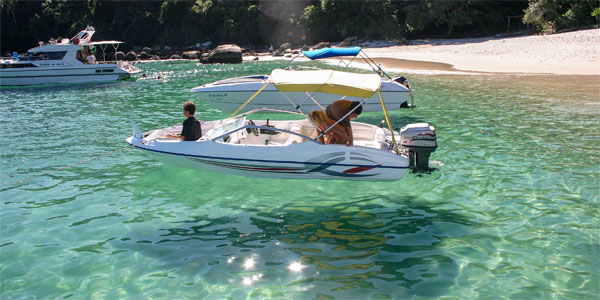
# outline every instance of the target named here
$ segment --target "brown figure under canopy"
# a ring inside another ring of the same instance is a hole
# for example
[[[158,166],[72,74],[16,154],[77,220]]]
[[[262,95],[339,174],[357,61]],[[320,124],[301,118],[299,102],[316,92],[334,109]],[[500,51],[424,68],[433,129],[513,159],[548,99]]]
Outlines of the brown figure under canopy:
[[[353,145],[353,135],[350,121],[358,116],[362,111],[362,107],[358,101],[338,100],[328,106],[325,111],[312,111],[309,115],[310,120],[318,127],[322,133],[342,118],[344,118],[331,129],[324,134],[322,142],[326,144],[340,144]],[[351,110],[353,112],[346,116]]]

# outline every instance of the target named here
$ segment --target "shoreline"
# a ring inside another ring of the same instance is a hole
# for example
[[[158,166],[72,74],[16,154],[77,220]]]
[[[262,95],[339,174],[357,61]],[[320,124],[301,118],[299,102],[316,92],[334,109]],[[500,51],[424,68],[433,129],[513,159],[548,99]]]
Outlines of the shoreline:
[[[549,75],[600,75],[600,36],[600,29],[583,30],[549,35],[541,35],[453,39],[418,40],[412,41],[412,45],[395,45],[388,42],[378,41],[373,41],[360,44],[364,52],[385,70],[392,70],[397,72],[455,74],[526,74]],[[244,57],[245,62],[256,57],[258,61],[291,60],[285,57],[274,57],[267,53]],[[355,63],[365,64],[358,60],[354,60]],[[300,62],[305,59],[295,59]]]
[[[413,70],[428,70],[462,72],[487,73],[551,74],[568,75],[600,75],[600,39],[600,28],[549,35],[538,35],[500,38],[491,38],[447,39],[414,41],[413,45],[401,45],[381,47],[367,47],[362,50],[375,61],[380,60],[383,67]],[[398,65],[398,62],[390,59],[402,60],[412,62],[407,66]]]

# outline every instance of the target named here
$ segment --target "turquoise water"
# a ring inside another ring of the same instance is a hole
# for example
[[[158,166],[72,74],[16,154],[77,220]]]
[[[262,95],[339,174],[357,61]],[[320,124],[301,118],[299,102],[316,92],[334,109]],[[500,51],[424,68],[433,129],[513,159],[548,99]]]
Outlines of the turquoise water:
[[[151,154],[126,147],[124,140],[131,132],[129,117],[133,116],[142,128],[148,130],[183,121],[179,104],[193,98],[188,89],[206,82],[239,75],[267,73],[270,69],[286,65],[280,62],[205,67],[191,62],[156,62],[141,65],[148,79],[115,83],[9,89],[3,88],[0,95],[1,188],[0,193],[0,299],[273,299],[599,299],[599,263],[600,77],[503,75],[409,75],[416,92],[417,109],[390,112],[396,129],[407,123],[427,121],[436,126],[440,147],[431,157],[436,168],[431,174],[411,173],[398,182],[373,182],[259,179],[207,173],[161,165]],[[227,115],[198,101],[200,119],[219,119]],[[383,116],[379,113],[363,113],[358,120],[378,125]]]

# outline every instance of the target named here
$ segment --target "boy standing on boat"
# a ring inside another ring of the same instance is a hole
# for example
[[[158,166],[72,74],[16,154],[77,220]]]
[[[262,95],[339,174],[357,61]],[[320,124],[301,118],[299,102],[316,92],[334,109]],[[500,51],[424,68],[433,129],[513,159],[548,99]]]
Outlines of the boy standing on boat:
[[[183,122],[183,126],[181,134],[167,135],[167,137],[172,138],[178,138],[185,141],[194,141],[199,139],[202,135],[201,125],[199,120],[195,119],[194,115],[196,110],[196,106],[194,102],[188,101],[183,104],[183,113],[186,118],[187,119]]]

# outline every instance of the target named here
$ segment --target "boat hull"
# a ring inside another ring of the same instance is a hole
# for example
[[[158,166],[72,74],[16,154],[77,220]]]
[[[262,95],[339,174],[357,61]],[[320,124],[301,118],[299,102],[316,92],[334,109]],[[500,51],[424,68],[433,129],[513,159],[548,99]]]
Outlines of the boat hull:
[[[345,99],[355,101],[359,101],[364,98],[352,97],[343,97],[338,95],[318,92],[311,93],[312,98],[317,99],[321,106],[318,106],[307,93],[301,92],[286,92],[285,95],[276,89],[272,83],[269,83],[266,88],[240,111],[243,112],[262,107],[267,107],[286,110],[293,109],[295,105],[299,105],[299,110],[305,113],[315,110],[320,110],[335,101],[341,99]],[[224,84],[209,84],[191,89],[191,92],[195,93],[200,100],[224,112],[233,112],[268,82],[265,80],[260,81]],[[409,100],[410,96],[410,90],[395,82],[391,81],[383,81],[381,87],[381,92],[387,109],[399,109],[401,105]],[[363,104],[363,111],[382,111],[381,102],[377,93]],[[235,79],[230,79],[229,82],[235,82]]]
[[[0,85],[5,86],[18,86],[33,85],[50,84],[69,83],[92,82],[97,82],[123,80],[128,78],[132,75],[129,72],[125,71],[113,64],[98,64],[84,67],[68,68],[56,68],[52,69],[34,68],[4,69],[0,71]]]
[[[326,145],[314,142],[307,142],[283,146],[234,145],[206,140],[191,142],[185,142],[173,140],[152,141],[143,143],[139,138],[130,137],[126,141],[135,147],[152,152],[165,164],[181,167],[213,172],[253,177],[300,179],[388,180],[400,180],[408,170],[408,159],[389,151],[356,146],[334,145]]]

